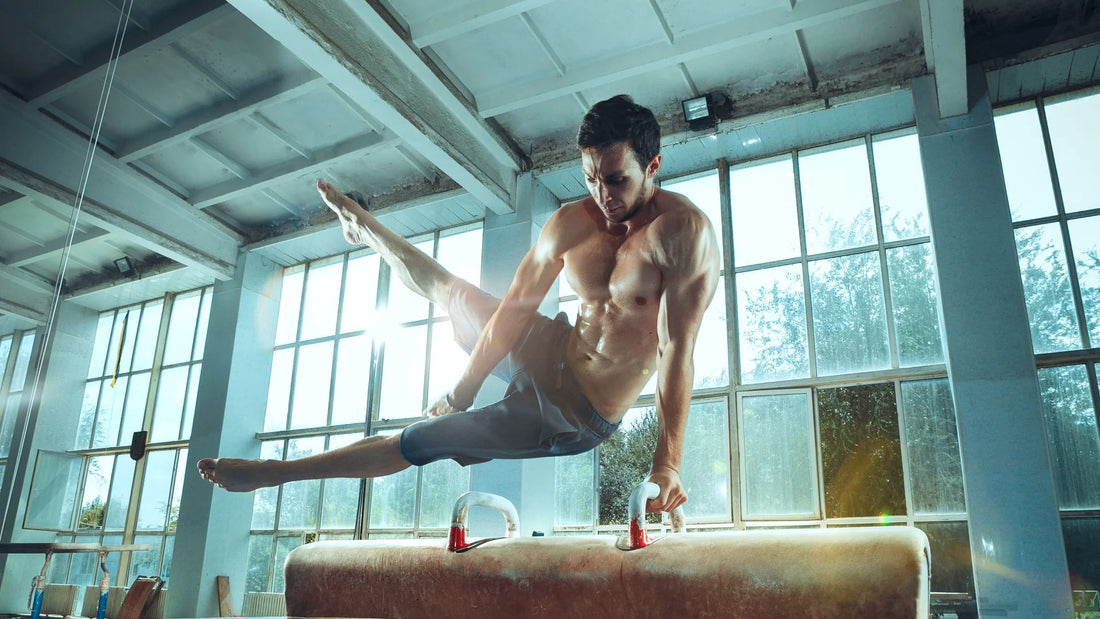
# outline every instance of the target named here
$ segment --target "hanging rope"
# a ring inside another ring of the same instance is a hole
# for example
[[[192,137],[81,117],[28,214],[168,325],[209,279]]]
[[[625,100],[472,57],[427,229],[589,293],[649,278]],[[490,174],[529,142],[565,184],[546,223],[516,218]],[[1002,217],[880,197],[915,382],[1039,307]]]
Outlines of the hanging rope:
[[[80,178],[70,218],[67,236],[54,285],[53,298],[43,336],[39,343],[33,382],[30,386],[27,413],[24,417],[18,440],[13,444],[9,461],[17,465],[22,458],[30,426],[31,412],[38,402],[38,391],[43,370],[43,359],[48,352],[52,338],[71,249],[91,172],[94,156],[97,150],[104,121],[107,103],[115,75],[132,9],[135,0],[124,0],[120,12],[89,138]],[[7,530],[14,484],[9,484],[4,499],[0,516],[0,532]]]

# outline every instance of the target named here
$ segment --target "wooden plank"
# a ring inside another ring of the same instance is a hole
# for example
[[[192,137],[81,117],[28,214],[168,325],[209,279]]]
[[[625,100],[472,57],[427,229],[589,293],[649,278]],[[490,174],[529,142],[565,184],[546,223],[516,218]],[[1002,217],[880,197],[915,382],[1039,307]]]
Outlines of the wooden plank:
[[[229,577],[225,575],[218,575],[216,578],[216,585],[220,617],[229,617],[233,616],[231,594],[230,590]]]

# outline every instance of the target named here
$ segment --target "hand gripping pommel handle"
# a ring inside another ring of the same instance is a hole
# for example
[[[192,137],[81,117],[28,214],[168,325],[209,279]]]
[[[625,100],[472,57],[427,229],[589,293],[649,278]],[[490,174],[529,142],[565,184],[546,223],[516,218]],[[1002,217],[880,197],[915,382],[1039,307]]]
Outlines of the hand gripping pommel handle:
[[[638,549],[649,545],[652,541],[648,536],[645,519],[646,513],[646,504],[648,500],[660,496],[660,487],[655,483],[646,481],[637,485],[632,492],[628,501],[628,510],[630,549]],[[681,506],[673,510],[670,515],[673,533],[681,533],[685,531],[683,507]]]

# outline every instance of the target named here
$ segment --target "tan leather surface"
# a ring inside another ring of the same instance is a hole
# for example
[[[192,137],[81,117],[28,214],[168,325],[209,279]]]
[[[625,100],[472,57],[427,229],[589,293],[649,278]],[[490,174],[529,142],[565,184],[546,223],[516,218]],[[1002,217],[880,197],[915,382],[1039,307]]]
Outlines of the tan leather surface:
[[[703,533],[665,536],[644,550],[620,551],[613,536],[517,538],[492,541],[463,553],[447,553],[444,540],[331,541],[308,544],[292,551],[285,565],[288,617],[541,617],[552,618],[652,617],[827,618],[874,617],[878,619],[927,617],[929,592],[928,540],[920,530],[907,527],[861,528]]]

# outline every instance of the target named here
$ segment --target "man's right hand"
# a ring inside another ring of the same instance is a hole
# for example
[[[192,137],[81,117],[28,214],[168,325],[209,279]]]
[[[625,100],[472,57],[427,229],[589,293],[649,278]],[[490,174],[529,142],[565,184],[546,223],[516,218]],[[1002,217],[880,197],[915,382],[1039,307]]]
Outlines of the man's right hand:
[[[457,407],[452,395],[449,392],[433,404],[424,411],[424,415],[428,417],[436,417],[464,410],[466,409]]]

